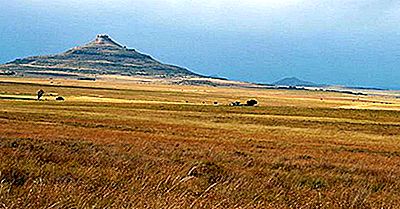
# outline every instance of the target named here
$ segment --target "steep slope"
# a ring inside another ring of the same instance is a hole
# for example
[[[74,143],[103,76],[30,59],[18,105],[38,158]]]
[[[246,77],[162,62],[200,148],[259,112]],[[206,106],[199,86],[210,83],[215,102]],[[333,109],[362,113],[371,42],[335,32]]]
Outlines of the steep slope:
[[[53,72],[80,74],[105,74],[128,75],[138,75],[156,77],[204,77],[188,70],[180,67],[164,64],[147,55],[140,53],[133,49],[129,49],[112,40],[108,35],[97,35],[96,39],[86,45],[74,48],[60,54],[44,56],[37,56],[20,59],[11,62],[0,66],[0,71],[11,71],[20,74],[39,74],[49,72]]]

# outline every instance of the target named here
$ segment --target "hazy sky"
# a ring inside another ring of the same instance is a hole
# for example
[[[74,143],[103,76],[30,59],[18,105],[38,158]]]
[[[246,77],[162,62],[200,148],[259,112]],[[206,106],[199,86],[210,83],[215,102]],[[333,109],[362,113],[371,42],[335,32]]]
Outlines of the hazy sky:
[[[390,0],[50,0],[0,0],[0,62],[6,62],[19,57],[62,52],[69,48],[91,41],[98,33],[108,33],[118,42],[153,56],[161,61],[186,67],[196,72],[208,75],[217,75],[234,79],[269,83],[284,77],[293,76],[319,83],[400,88],[400,1]]]

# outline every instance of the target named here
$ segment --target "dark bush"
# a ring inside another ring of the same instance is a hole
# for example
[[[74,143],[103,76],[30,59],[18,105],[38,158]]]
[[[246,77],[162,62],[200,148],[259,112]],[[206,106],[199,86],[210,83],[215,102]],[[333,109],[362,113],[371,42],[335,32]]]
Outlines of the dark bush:
[[[257,101],[253,99],[250,99],[252,100],[248,100],[246,103],[246,106],[254,106],[258,104],[258,101]]]

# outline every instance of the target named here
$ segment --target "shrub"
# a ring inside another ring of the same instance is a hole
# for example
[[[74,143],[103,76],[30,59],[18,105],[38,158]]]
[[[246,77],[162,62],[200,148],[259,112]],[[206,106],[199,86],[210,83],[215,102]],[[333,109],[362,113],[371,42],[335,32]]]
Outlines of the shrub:
[[[257,101],[253,99],[250,99],[252,100],[248,100],[246,103],[246,106],[254,106],[258,104],[258,101]]]

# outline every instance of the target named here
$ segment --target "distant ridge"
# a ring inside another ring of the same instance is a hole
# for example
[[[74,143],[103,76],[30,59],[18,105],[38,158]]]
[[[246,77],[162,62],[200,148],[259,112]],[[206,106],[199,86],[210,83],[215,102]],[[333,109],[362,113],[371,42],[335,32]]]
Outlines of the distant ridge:
[[[280,80],[273,83],[273,85],[282,86],[296,86],[313,87],[318,87],[322,86],[322,85],[314,83],[309,81],[305,81],[297,78],[295,77],[287,77],[289,78],[284,78]]]
[[[63,53],[53,55],[37,56],[20,59],[15,60],[6,64],[0,65],[0,72],[11,72],[17,75],[40,75],[45,76],[50,74],[64,76],[80,74],[120,75],[135,76],[166,77],[166,78],[177,77],[207,77],[192,72],[187,69],[180,67],[161,63],[150,56],[138,52],[134,49],[129,49],[113,40],[107,34],[98,34],[94,40],[84,45],[73,48]]]

